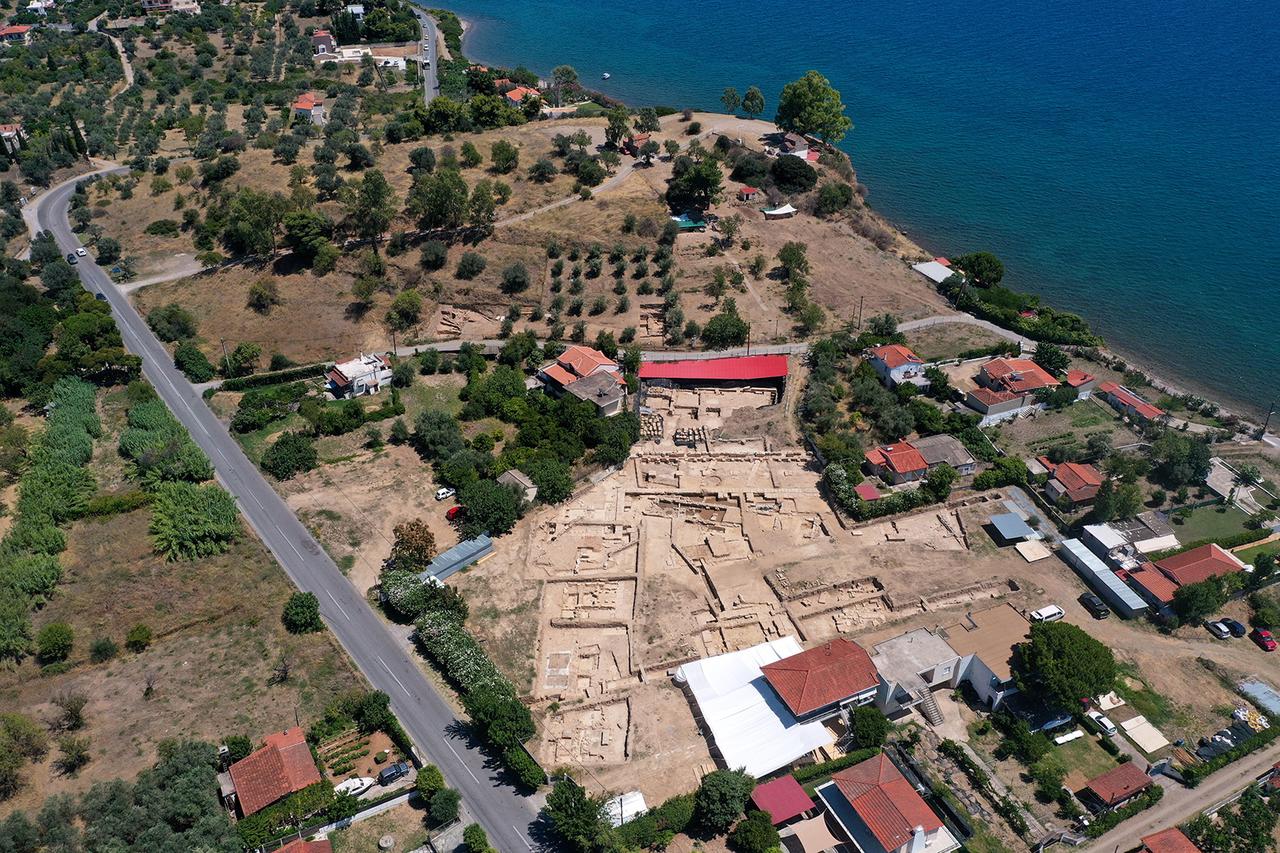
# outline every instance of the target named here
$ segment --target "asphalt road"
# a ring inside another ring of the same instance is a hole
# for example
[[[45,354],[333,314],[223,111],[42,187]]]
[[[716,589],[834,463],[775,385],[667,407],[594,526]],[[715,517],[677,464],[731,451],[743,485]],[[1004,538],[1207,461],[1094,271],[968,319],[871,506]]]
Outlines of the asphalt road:
[[[465,728],[406,651],[250,461],[183,375],[172,366],[172,359],[124,295],[118,292],[104,271],[85,256],[76,267],[87,290],[104,295],[120,328],[126,349],[143,357],[143,371],[162,399],[212,461],[219,481],[237,500],[243,514],[298,588],[313,593],[319,598],[321,613],[332,632],[372,685],[390,695],[393,708],[421,754],[442,770],[450,785],[461,793],[467,810],[487,831],[492,844],[506,853],[535,849],[529,835],[538,810],[533,800],[521,796],[501,778],[489,758],[470,742]],[[45,193],[36,202],[35,218],[41,229],[51,231],[63,252],[72,252],[81,244],[72,232],[67,217],[68,200],[75,182],[68,182]]]
[[[424,105],[429,106],[431,102],[439,92],[437,69],[439,59],[437,49],[437,29],[433,18],[415,5],[412,9],[422,28],[422,56],[428,60],[428,66],[420,68],[424,91]]]

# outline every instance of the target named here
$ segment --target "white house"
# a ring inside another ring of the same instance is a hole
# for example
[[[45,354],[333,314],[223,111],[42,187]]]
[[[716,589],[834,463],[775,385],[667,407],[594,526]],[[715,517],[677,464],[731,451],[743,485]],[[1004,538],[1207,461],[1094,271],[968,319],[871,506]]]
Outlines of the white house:
[[[312,92],[307,92],[299,96],[291,105],[296,119],[305,120],[317,125],[323,125],[327,120],[323,98]]]
[[[345,7],[345,12],[354,15],[358,22],[362,22],[365,15],[365,8],[363,4],[350,4]]]
[[[355,359],[337,364],[327,373],[326,377],[329,391],[338,399],[354,397],[378,393],[384,385],[390,385],[392,374],[391,363],[388,357],[374,354],[367,355],[362,353]]]
[[[884,383],[890,387],[894,387],[905,382],[924,387],[928,386],[928,380],[924,379],[925,362],[908,347],[898,344],[886,344],[868,349],[862,354]]]

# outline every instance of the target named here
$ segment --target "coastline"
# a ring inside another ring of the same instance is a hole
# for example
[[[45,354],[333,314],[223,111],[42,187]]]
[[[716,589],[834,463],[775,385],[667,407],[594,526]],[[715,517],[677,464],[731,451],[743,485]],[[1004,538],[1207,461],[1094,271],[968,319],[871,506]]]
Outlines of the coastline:
[[[1130,370],[1138,371],[1147,377],[1150,386],[1161,392],[1172,396],[1193,395],[1215,404],[1221,415],[1233,416],[1240,421],[1239,429],[1258,428],[1266,416],[1265,403],[1258,404],[1260,408],[1252,409],[1245,401],[1228,398],[1229,402],[1223,403],[1222,391],[1191,377],[1171,375],[1165,367],[1154,370],[1148,365],[1105,339],[1103,346],[1095,348],[1103,355],[1123,361]],[[894,234],[897,245],[892,251],[905,260],[910,249],[931,257],[938,253],[923,248],[933,242],[927,235],[913,236],[908,230],[876,210],[873,204],[867,204],[868,211]],[[468,37],[474,30],[475,22],[455,13],[462,26],[461,44],[465,54]],[[498,65],[505,64],[497,59],[486,59],[482,57],[470,57],[476,61]],[[953,308],[956,313],[974,315]]]

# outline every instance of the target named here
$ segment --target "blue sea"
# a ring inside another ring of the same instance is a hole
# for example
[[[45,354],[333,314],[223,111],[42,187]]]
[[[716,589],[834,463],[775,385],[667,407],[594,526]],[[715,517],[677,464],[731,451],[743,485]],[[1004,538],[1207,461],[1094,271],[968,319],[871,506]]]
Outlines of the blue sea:
[[[1280,396],[1280,20],[1273,1],[1079,0],[1072,2],[905,0],[807,4],[737,0],[619,2],[615,0],[455,0],[447,5],[474,25],[465,42],[468,57],[500,65],[524,64],[545,75],[558,63],[574,65],[585,83],[634,105],[717,108],[724,86],[762,88],[771,118],[781,86],[810,69],[819,69],[841,92],[855,127],[843,143],[869,192],[870,203],[930,251],[947,255],[986,248],[1004,258],[1009,286],[1038,293],[1050,304],[1082,313],[1114,347],[1158,375],[1257,413]]]

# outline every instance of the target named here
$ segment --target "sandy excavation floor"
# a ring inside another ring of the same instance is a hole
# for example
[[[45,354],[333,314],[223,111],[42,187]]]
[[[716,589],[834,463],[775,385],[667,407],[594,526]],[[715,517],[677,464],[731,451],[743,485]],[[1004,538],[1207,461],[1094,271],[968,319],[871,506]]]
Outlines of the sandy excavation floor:
[[[514,676],[532,671],[530,698],[542,718],[535,754],[548,766],[575,768],[600,790],[642,790],[651,803],[694,787],[700,774],[715,765],[683,694],[669,679],[674,668],[684,662],[794,634],[807,645],[836,636],[925,619],[949,621],[936,613],[1018,593],[1029,586],[1027,564],[1011,549],[997,549],[980,527],[988,514],[1004,510],[999,495],[981,496],[904,519],[846,530],[817,491],[819,475],[805,451],[767,437],[720,441],[716,430],[733,411],[754,412],[776,404],[776,392],[763,390],[683,391],[648,398],[661,417],[646,417],[646,435],[623,468],[564,504],[529,515],[511,537],[517,542],[453,581],[469,594],[508,583],[538,588],[535,616],[527,595],[479,626],[479,633]],[[535,618],[537,639],[524,650],[525,660],[513,660],[506,636]],[[692,446],[677,446],[672,440],[677,429],[695,432]]]

